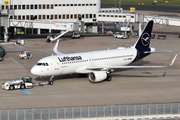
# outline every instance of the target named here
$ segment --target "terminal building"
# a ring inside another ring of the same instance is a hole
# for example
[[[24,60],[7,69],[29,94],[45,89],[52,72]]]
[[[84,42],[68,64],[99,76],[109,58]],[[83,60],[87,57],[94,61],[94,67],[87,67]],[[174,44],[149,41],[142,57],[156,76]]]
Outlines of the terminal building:
[[[10,20],[23,20],[30,21],[28,20],[41,21],[48,21],[50,20],[65,23],[71,22],[72,23],[76,22],[83,21],[86,29],[86,26],[91,26],[95,23],[97,22],[97,13],[99,12],[101,5],[101,0],[0,0],[1,6],[1,11],[7,12],[8,17]],[[12,25],[11,24],[9,32],[13,34],[17,34],[22,33],[31,34],[32,30],[27,29],[24,32],[25,28],[17,28],[17,30],[13,29],[17,27],[12,27]],[[46,29],[42,29],[39,32],[39,33],[48,32],[50,31]],[[34,34],[38,33],[38,31],[38,29],[33,29]],[[16,26],[16,24],[12,22],[13,25]]]

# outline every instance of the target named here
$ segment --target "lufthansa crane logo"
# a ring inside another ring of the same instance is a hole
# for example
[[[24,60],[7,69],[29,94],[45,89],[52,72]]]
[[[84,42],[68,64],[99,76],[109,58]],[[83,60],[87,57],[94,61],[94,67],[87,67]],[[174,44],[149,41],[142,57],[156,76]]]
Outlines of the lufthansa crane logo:
[[[144,33],[142,36],[141,41],[144,46],[145,46],[149,45],[150,39],[150,35],[148,33]]]

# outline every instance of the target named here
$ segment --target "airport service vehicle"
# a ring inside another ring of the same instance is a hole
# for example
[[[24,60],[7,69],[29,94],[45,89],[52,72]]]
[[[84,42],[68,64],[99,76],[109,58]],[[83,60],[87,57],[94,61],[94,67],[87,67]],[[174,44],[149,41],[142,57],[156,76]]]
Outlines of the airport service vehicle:
[[[10,90],[19,89],[31,88],[34,87],[34,83],[32,83],[32,78],[27,76],[25,77],[23,77],[22,80],[6,81],[8,82],[2,83],[2,88],[6,90]]]
[[[0,45],[0,61],[2,61],[5,54],[5,48],[4,50],[3,46]]]
[[[121,34],[117,35],[117,38],[122,39],[127,39],[129,37],[126,35],[119,35]]]
[[[74,32],[71,34],[72,39],[74,38],[78,38],[76,39],[80,38],[80,35]]]
[[[119,32],[115,32],[113,35],[113,37],[117,38],[118,37],[116,36],[121,34]]]
[[[20,59],[31,59],[32,57],[32,53],[29,51],[22,51],[21,54],[18,55]]]
[[[53,50],[57,55],[50,56],[43,58],[37,62],[37,64],[32,67],[31,72],[33,74],[39,76],[51,76],[49,83],[52,86],[53,82],[52,78],[57,75],[59,75],[77,73],[81,75],[84,74],[88,74],[89,80],[91,83],[105,81],[103,80],[111,81],[112,77],[109,75],[116,69],[138,68],[157,68],[168,67],[166,66],[131,66],[130,64],[143,58],[151,54],[152,53],[165,52],[163,51],[155,51],[155,48],[149,47],[150,46],[151,34],[153,25],[153,21],[149,21],[143,31],[141,35],[133,46],[127,48],[121,47],[116,48],[118,49],[111,49],[99,51],[88,52],[78,53],[66,54],[62,53],[57,50],[59,39],[55,45]],[[169,65],[173,65],[174,62],[177,56],[176,54]]]

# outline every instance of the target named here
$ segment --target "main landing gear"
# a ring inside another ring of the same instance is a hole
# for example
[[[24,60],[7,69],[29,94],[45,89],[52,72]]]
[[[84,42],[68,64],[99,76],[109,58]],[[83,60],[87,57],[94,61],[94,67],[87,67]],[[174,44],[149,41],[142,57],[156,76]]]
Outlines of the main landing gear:
[[[53,80],[51,80],[55,77],[53,76],[51,76],[49,81],[48,82],[49,85],[53,85]]]

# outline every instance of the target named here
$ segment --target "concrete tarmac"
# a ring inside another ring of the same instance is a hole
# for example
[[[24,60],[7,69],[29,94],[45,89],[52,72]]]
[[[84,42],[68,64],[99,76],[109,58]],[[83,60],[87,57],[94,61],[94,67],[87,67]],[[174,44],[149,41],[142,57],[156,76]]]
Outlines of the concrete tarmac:
[[[174,65],[164,68],[140,69],[117,69],[112,74],[112,81],[110,82],[105,81],[100,83],[90,83],[88,78],[79,78],[78,74],[55,76],[54,81],[55,79],[54,85],[37,86],[31,89],[26,89],[26,90],[35,94],[27,95],[20,92],[20,89],[11,91],[8,91],[0,89],[0,110],[11,109],[51,108],[66,107],[97,106],[110,105],[144,104],[163,103],[169,103],[180,102],[180,95],[179,97],[180,87],[180,39],[177,35],[172,34],[168,34],[165,40],[152,39],[150,46],[155,47],[157,51],[170,50],[174,52],[162,53],[154,53],[132,65],[164,65],[168,65],[175,54],[179,54]],[[16,79],[20,79],[24,76],[30,76],[33,78],[33,82],[38,83],[45,82],[50,78],[46,77],[40,77],[32,75],[30,72],[31,67],[40,59],[53,54],[53,48],[56,43],[46,43],[44,39],[25,39],[25,45],[3,45],[6,49],[7,53],[4,58],[4,61],[0,61],[0,83],[7,81],[11,81]],[[80,39],[62,38],[59,44],[58,50],[64,53],[71,53],[93,51],[109,49],[115,49],[118,47],[128,47],[134,45],[137,39],[137,37],[129,39],[117,39],[110,36],[101,36],[99,37],[85,37]],[[18,52],[19,53],[24,50],[32,51],[33,58],[28,60],[22,60],[17,57]],[[179,28],[170,26],[155,25],[153,30],[160,31],[165,29],[170,30],[179,30]]]

